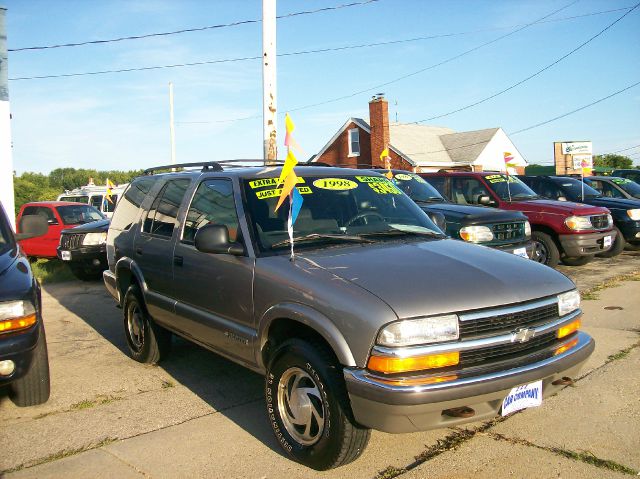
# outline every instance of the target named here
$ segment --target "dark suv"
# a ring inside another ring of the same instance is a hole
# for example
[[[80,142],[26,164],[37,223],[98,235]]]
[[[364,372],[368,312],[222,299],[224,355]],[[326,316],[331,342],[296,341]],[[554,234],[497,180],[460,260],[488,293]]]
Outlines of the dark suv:
[[[418,174],[400,170],[392,170],[392,181],[426,212],[442,214],[445,220],[444,231],[453,238],[473,243],[491,247],[527,258],[532,256],[531,229],[526,216],[519,211],[507,211],[480,206],[464,205],[455,204],[447,200],[432,186]]]
[[[40,286],[32,272],[27,258],[16,241],[44,235],[48,228],[47,220],[39,215],[26,215],[21,218],[21,234],[14,235],[1,203],[0,205],[0,387],[8,386],[11,400],[18,406],[30,406],[47,402],[50,392],[50,381],[46,339],[42,315]]]
[[[607,258],[616,256],[622,252],[627,241],[633,246],[640,246],[640,200],[621,198],[616,198],[604,196],[598,191],[576,178],[560,176],[520,176],[519,178],[536,192],[550,199],[577,202],[595,206],[606,207],[611,213],[616,234],[611,250],[597,254]]]
[[[276,212],[283,187],[276,187],[282,168],[223,168],[219,163],[206,163],[182,172],[154,174],[154,169],[133,180],[116,207],[107,238],[108,269],[104,274],[105,286],[122,307],[124,332],[130,355],[139,362],[156,363],[170,351],[172,333],[179,335],[265,376],[266,413],[278,443],[293,458],[314,469],[328,469],[353,461],[366,447],[371,428],[396,433],[454,426],[535,405],[570,381],[594,349],[594,341],[580,330],[580,296],[571,280],[552,269],[516,256],[446,238],[425,213],[387,178],[368,171],[312,166],[297,166],[297,191],[290,206],[288,196]],[[299,206],[303,201],[291,230],[289,218]]]

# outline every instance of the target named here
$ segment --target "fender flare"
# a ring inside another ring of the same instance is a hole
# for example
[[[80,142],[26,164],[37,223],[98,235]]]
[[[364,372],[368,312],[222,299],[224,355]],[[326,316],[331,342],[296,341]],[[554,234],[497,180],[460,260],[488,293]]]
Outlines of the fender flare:
[[[280,319],[287,319],[295,321],[309,327],[322,336],[332,349],[341,364],[345,366],[357,366],[350,348],[340,331],[330,319],[320,312],[310,306],[298,303],[289,302],[275,305],[269,308],[260,319],[258,331],[258,348],[256,348],[256,362],[263,368],[265,368],[262,357],[262,351],[268,339],[268,332],[273,321]]]
[[[143,294],[147,291],[147,285],[145,281],[141,270],[134,260],[128,257],[121,257],[117,262],[115,266],[116,283],[118,290],[120,293],[121,303],[123,302],[126,291],[121,291],[121,279],[120,275],[123,269],[124,270],[128,271],[135,279],[140,286]]]

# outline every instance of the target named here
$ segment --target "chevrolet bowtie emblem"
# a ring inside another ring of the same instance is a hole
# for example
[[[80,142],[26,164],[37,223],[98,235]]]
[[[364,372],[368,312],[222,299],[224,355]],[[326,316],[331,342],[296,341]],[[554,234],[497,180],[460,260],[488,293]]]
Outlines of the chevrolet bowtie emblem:
[[[512,333],[511,342],[518,342],[523,343],[528,341],[536,335],[535,330],[526,328],[522,328]]]

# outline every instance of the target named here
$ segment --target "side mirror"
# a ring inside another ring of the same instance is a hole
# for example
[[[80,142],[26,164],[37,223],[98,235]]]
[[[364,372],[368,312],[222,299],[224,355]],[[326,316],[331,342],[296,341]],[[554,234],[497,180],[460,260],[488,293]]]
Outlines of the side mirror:
[[[57,225],[60,223],[56,220],[58,219],[52,218],[54,219],[48,219],[47,222],[48,225]]]
[[[495,200],[494,202],[488,195],[483,195],[478,198],[478,203],[482,205],[487,206],[495,204]]]
[[[230,242],[228,229],[225,225],[215,224],[209,224],[199,229],[195,236],[195,246],[197,250],[206,253],[223,254],[240,255],[244,254],[244,248],[242,244],[237,242]]]
[[[21,240],[28,239],[44,235],[48,232],[48,221],[43,216],[37,215],[24,215],[20,221],[20,229],[21,233],[15,235],[17,240]]]
[[[428,212],[428,215],[430,218],[443,233],[447,232],[446,231],[446,221],[445,217],[442,213],[438,212]]]

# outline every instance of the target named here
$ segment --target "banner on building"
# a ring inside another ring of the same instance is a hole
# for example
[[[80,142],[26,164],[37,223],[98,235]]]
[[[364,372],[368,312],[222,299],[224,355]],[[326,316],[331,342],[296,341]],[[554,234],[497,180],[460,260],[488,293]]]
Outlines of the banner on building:
[[[576,171],[582,168],[588,168],[593,169],[593,159],[591,154],[581,154],[579,155],[573,155],[572,159],[573,161],[573,167]]]
[[[585,154],[592,154],[592,142],[588,142],[570,142],[562,143],[562,153],[566,155],[568,154],[572,155]]]

